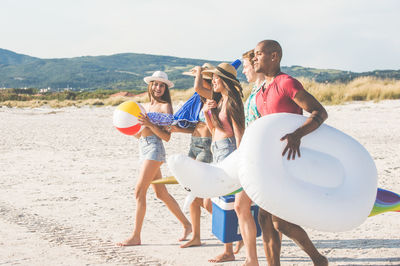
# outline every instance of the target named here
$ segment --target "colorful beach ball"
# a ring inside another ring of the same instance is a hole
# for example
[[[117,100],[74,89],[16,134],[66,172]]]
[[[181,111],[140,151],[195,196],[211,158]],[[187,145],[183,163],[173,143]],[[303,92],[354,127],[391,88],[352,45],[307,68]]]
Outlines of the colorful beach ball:
[[[138,119],[140,113],[146,114],[145,109],[139,104],[133,101],[126,101],[118,106],[115,110],[113,116],[113,124],[118,130],[124,134],[129,135],[135,135],[140,132],[143,128]]]

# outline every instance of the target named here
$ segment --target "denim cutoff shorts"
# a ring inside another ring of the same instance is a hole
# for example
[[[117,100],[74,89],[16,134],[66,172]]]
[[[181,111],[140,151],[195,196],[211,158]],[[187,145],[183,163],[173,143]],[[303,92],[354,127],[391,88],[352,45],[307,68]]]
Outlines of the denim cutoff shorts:
[[[236,150],[236,142],[235,137],[229,137],[231,138],[226,138],[221,140],[215,141],[211,144],[211,148],[213,155],[213,162],[216,163],[220,162],[224,159],[235,150]]]
[[[139,139],[140,157],[141,160],[152,160],[161,162],[165,162],[165,149],[162,140],[158,137],[154,135],[151,135],[146,137],[142,137]]]
[[[192,135],[191,140],[190,148],[188,156],[198,161],[199,161],[207,163],[211,163],[213,158],[213,156],[211,152],[211,145],[212,139],[207,137],[197,137],[193,136]]]

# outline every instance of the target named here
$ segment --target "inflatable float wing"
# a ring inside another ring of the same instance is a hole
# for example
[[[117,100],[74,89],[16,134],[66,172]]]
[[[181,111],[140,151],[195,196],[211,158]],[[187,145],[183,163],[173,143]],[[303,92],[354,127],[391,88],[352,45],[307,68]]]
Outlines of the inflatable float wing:
[[[316,130],[302,138],[300,149],[301,157],[294,160],[288,160],[281,155],[286,143],[279,140],[286,134],[292,132],[303,124],[307,118],[301,115],[280,113],[266,116],[257,120],[246,130],[239,148],[239,178],[242,186],[248,195],[256,204],[277,216],[290,222],[318,230],[335,232],[349,230],[359,226],[369,215],[376,199],[377,187],[377,173],[375,165],[371,157],[364,147],[351,137],[336,129],[324,124]]]
[[[180,154],[169,156],[167,163],[170,170],[182,187],[190,193],[185,203],[184,209],[187,209],[188,206],[195,197],[208,198],[226,195],[240,188],[241,186],[237,174],[237,165],[238,153],[235,151],[226,158],[223,162],[216,164],[210,164],[194,160],[186,155]]]
[[[386,212],[400,212],[400,195],[390,191],[379,188],[378,189],[376,199],[372,210],[369,216],[369,217],[377,215]]]

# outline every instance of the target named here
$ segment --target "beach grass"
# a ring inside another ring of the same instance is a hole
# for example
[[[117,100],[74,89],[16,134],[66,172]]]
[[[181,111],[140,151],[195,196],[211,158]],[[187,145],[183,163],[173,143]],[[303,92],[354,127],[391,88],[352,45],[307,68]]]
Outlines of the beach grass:
[[[337,82],[331,83],[320,83],[304,78],[299,78],[305,89],[311,93],[317,100],[326,105],[333,105],[342,104],[346,102],[361,101],[373,101],[377,102],[382,100],[391,99],[400,99],[400,80],[386,79],[379,79],[372,77],[360,77],[346,83]],[[85,106],[116,106],[125,101],[132,100],[143,103],[149,101],[147,93],[142,93],[132,97],[126,97],[120,96],[103,98],[83,99],[74,99],[76,100],[66,99],[62,100],[58,99],[43,99],[32,97],[27,97],[19,95],[16,101],[14,96],[9,99],[3,95],[0,100],[0,106],[4,106],[22,108],[34,108],[42,106],[48,106],[54,108],[60,108],[70,106],[74,106],[78,107]],[[182,102],[188,100],[195,90],[191,88],[186,90],[171,90],[171,97],[174,102]],[[245,101],[251,92],[252,84],[242,83],[244,97],[243,100]]]

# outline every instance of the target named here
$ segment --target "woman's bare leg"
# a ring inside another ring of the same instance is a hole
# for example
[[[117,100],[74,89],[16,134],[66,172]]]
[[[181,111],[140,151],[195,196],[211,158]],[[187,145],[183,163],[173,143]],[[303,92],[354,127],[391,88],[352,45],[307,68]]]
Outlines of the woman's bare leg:
[[[238,254],[241,249],[244,245],[244,244],[243,240],[240,240],[236,242],[236,245],[234,250],[234,254]]]
[[[249,198],[244,190],[236,194],[234,206],[235,206],[235,211],[237,215],[239,223],[241,235],[245,246],[246,252],[246,260],[244,265],[259,265],[258,262],[256,244],[256,235],[257,231],[253,216],[251,212],[251,204],[252,202],[250,198]]]
[[[200,229],[201,207],[202,207],[207,210],[211,215],[212,211],[212,206],[211,199],[207,198],[201,199],[203,198],[196,198],[192,203],[190,207],[190,211],[192,226],[193,232],[192,239],[190,240],[186,243],[180,246],[183,248],[195,246],[201,246]]]
[[[222,254],[218,255],[214,258],[207,260],[212,263],[217,263],[230,261],[234,261],[235,259],[235,257],[233,251],[233,243],[228,243],[224,244],[224,251]],[[206,199],[202,202],[204,203],[204,208],[210,212],[211,214],[212,210],[212,206],[211,199]]]
[[[183,248],[195,246],[199,246],[201,245],[200,232],[200,221],[201,211],[200,206],[202,205],[202,201],[204,201],[200,198],[196,198],[192,203],[190,206],[190,213],[192,225],[193,235],[192,233],[192,238],[186,243],[180,246]]]
[[[162,163],[157,161],[149,160],[145,160],[142,165],[138,180],[135,187],[136,208],[135,221],[134,229],[131,237],[124,241],[116,244],[122,246],[141,245],[141,240],[140,236],[142,228],[144,218],[146,211],[146,196],[148,188],[158,172]]]
[[[181,241],[186,240],[188,236],[192,231],[192,225],[183,213],[181,209],[176,201],[168,192],[165,185],[163,184],[152,184],[152,186],[156,194],[157,198],[163,201],[169,209],[181,223],[183,225],[184,229],[183,236],[178,240]],[[159,168],[154,179],[160,179],[161,177],[161,172]]]
[[[207,260],[212,263],[217,263],[230,261],[234,261],[235,259],[235,257],[233,251],[233,243],[228,243],[224,244],[224,252],[221,254],[212,259]]]
[[[212,213],[212,203],[210,198],[204,198],[202,202],[202,207],[207,210],[211,215]]]

